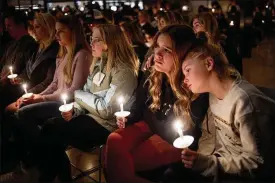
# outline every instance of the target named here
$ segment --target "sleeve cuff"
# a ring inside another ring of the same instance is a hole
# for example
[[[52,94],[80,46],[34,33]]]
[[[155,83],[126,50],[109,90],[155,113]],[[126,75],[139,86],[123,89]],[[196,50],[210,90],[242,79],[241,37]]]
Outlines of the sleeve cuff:
[[[217,157],[213,155],[207,155],[199,154],[197,160],[194,165],[193,168],[193,170],[205,176],[209,177],[210,176],[214,176],[214,178],[217,174],[217,169],[216,171],[217,165]]]

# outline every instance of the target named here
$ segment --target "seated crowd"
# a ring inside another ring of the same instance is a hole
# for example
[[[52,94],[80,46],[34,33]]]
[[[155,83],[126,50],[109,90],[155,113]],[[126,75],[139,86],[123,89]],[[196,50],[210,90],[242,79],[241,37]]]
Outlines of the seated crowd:
[[[18,11],[5,18],[7,29],[13,40],[6,48],[0,62],[1,75],[0,86],[0,106],[2,162],[1,173],[10,173],[20,164],[27,170],[35,168],[39,171],[39,182],[53,182],[57,176],[61,182],[72,182],[70,162],[65,150],[70,146],[81,149],[104,145],[104,171],[107,182],[114,183],[184,182],[249,181],[274,181],[274,143],[275,101],[242,77],[242,67],[241,58],[236,47],[226,35],[220,34],[216,18],[210,12],[203,12],[195,16],[191,23],[192,27],[184,22],[181,16],[171,11],[158,12],[156,19],[158,32],[149,22],[123,21],[116,25],[108,22],[93,24],[90,40],[86,39],[82,23],[79,17],[72,15],[61,16],[57,18],[48,13],[38,13],[33,20],[32,34],[28,34],[28,25],[22,14]],[[194,141],[189,147],[179,148],[173,143],[182,133],[193,137]],[[175,120],[180,122],[182,129],[174,130]],[[114,115],[119,111],[129,111],[130,115]]]

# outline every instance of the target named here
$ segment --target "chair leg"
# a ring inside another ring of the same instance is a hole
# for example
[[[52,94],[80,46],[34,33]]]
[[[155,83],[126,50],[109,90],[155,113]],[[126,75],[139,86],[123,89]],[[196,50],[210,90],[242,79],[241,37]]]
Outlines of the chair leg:
[[[102,169],[102,150],[103,146],[100,146],[99,149],[99,183],[101,183]]]

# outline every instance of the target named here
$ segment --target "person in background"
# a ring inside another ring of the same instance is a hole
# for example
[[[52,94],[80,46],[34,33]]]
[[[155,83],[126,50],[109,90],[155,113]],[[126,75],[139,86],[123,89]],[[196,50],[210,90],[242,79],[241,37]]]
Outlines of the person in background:
[[[106,148],[106,162],[107,181],[111,183],[125,183],[132,182],[136,183],[151,182],[142,177],[137,172],[156,170],[153,176],[145,177],[157,182],[163,172],[162,168],[172,163],[180,161],[180,151],[171,145],[178,135],[173,126],[173,122],[176,118],[173,108],[174,102],[176,98],[171,88],[171,80],[179,80],[174,73],[181,69],[178,65],[179,60],[184,58],[187,51],[191,46],[196,37],[192,29],[186,25],[169,25],[159,31],[156,36],[153,46],[154,50],[154,65],[149,76],[145,75],[136,92],[136,102],[131,111],[131,115],[126,118],[117,118],[117,124],[120,129],[110,134],[107,141]],[[203,95],[191,104],[191,110],[193,115],[192,120],[195,126],[192,126],[186,134],[193,134],[196,140],[199,136],[197,128],[204,118],[208,107],[207,96]],[[192,148],[196,149],[196,143],[195,141]],[[186,124],[186,130],[189,128]],[[127,126],[124,130],[125,124]]]
[[[145,58],[146,52],[147,54],[148,49],[145,45],[145,39],[140,28],[134,23],[127,23],[125,22],[120,25],[121,30],[124,32],[128,39],[130,43],[133,47],[138,57],[140,64],[140,68]],[[139,77],[140,79],[140,76]]]
[[[142,30],[147,29],[156,29],[151,25],[150,21],[150,17],[146,11],[141,11],[139,12],[138,13],[138,21],[140,26]]]
[[[209,44],[213,44],[223,49],[227,57],[230,64],[232,64],[242,75],[243,69],[242,62],[242,58],[237,48],[237,43],[229,37],[225,35],[224,34],[220,35],[219,30],[218,23],[215,17],[210,13],[202,13],[200,14],[195,16],[193,20],[193,28],[198,37],[202,39],[206,39]]]
[[[9,121],[5,121],[6,129],[4,125],[4,131],[10,130],[7,128],[10,127],[18,146],[17,158],[27,165],[32,163],[32,157],[29,153],[36,148],[37,137],[40,131],[37,125],[43,125],[48,118],[55,117],[61,117],[59,110],[58,110],[61,104],[61,95],[66,93],[71,101],[73,98],[74,91],[83,87],[88,76],[91,62],[91,55],[89,46],[86,41],[81,24],[78,18],[68,15],[58,19],[55,26],[56,30],[56,38],[60,46],[56,62],[56,68],[53,80],[45,90],[26,99],[20,98],[16,101],[15,105],[17,110],[15,114],[9,118]]]
[[[183,24],[184,22],[182,17],[178,14],[174,12],[170,11],[158,11],[157,16],[156,14],[156,18],[158,25],[158,30],[160,30],[166,26],[168,25],[175,24]]]
[[[200,177],[199,183],[209,178],[216,182],[224,182],[228,181],[235,182],[257,181],[264,182],[274,182],[274,155],[275,151],[274,144],[274,137],[275,101],[265,95],[254,86],[242,78],[236,70],[228,65],[227,58],[220,49],[212,45],[199,41],[190,51],[182,63],[182,70],[180,73],[182,78],[181,82],[173,84],[173,89],[177,94],[183,110],[193,101],[185,97],[186,90],[190,90],[195,94],[209,92],[209,113],[208,124],[214,124],[216,129],[216,139],[215,146],[212,152],[207,152],[206,143],[199,143],[199,147],[198,151],[194,151],[187,148],[182,151],[182,169],[176,173],[182,181]],[[193,178],[185,176],[187,172],[191,172],[187,175],[193,175]],[[168,182],[174,182],[171,177]]]
[[[15,11],[13,14],[9,14],[5,19],[5,23],[6,29],[11,37],[12,37],[13,41],[11,41],[7,47],[3,56],[0,61],[0,73],[1,71],[0,80],[0,90],[6,86],[4,85],[9,85],[10,83],[9,79],[7,77],[10,73],[10,69],[8,68],[12,65],[13,73],[20,74],[22,74],[21,73],[25,67],[28,60],[33,54],[35,52],[36,46],[35,40],[30,36],[28,35],[27,28],[27,22],[25,14],[19,11]]]
[[[66,148],[70,145],[80,148],[88,148],[104,144],[109,134],[118,128],[115,122],[114,113],[120,110],[118,101],[119,97],[123,97],[124,110],[130,109],[135,100],[135,92],[137,85],[137,78],[139,65],[138,60],[132,47],[124,35],[119,26],[108,24],[94,27],[91,43],[93,57],[93,61],[87,81],[83,89],[75,91],[74,98],[75,98],[74,109],[68,112],[62,112],[62,118],[51,118],[42,129],[40,141],[38,147],[40,147],[36,154],[39,163],[38,166],[41,172],[40,181],[52,182],[57,175],[61,181],[67,182],[71,180],[70,162],[66,154]],[[53,166],[57,168],[54,169],[50,168]],[[42,161],[41,156],[44,157]]]

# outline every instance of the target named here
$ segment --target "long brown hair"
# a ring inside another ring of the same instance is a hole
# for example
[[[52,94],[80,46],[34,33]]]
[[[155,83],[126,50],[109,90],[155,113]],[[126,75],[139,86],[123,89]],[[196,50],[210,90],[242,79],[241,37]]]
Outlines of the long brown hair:
[[[145,44],[145,38],[140,28],[140,27],[137,26],[137,24],[129,22],[124,22],[120,25],[124,30],[124,32],[129,40],[131,44],[137,44],[137,43],[141,44]]]
[[[136,76],[138,75],[139,63],[138,59],[132,47],[126,37],[122,31],[119,26],[110,24],[101,24],[103,25],[99,25],[95,28],[99,29],[99,31],[102,37],[103,41],[107,46],[107,72],[110,72],[112,68],[116,68],[119,69],[119,66],[123,65],[128,67],[129,68],[134,72]],[[93,69],[96,62],[98,58],[94,58],[93,62],[91,66],[91,73]]]
[[[165,27],[156,34],[152,48],[153,48],[157,45],[157,41],[158,37],[162,34],[168,35],[170,38],[172,42],[172,52],[174,60],[173,67],[169,77],[170,84],[171,84],[175,83],[170,81],[175,81],[181,79],[179,74],[177,73],[181,71],[180,59],[181,60],[183,60],[186,54],[192,45],[192,42],[196,40],[196,38],[195,34],[193,30],[190,26],[186,25],[182,25],[178,24],[179,25],[170,25]],[[162,90],[162,84],[164,76],[164,73],[159,72],[153,68],[152,67],[151,73],[148,79],[149,83],[149,90],[150,94],[152,97],[152,102],[149,108],[154,112],[160,109],[160,97]],[[186,95],[188,95],[187,92]]]
[[[66,50],[65,46],[60,46],[58,56],[62,58],[67,54],[68,54],[68,59],[63,71],[65,81],[67,84],[71,84],[73,77],[72,65],[73,63],[74,57],[79,50],[84,49],[88,51],[89,51],[89,46],[86,40],[82,25],[79,19],[75,16],[67,15],[68,16],[63,16],[57,20],[57,22],[68,27],[71,31],[71,36],[72,43],[70,47],[70,50]]]
[[[237,79],[241,78],[241,76],[238,72],[237,70],[230,66],[226,57],[222,50],[218,47],[214,45],[197,40],[198,41],[194,42],[192,47],[188,53],[185,59],[180,61],[181,66],[183,64],[184,60],[191,59],[197,59],[203,61],[210,57],[214,60],[214,66],[213,71],[217,73],[218,79],[223,80],[227,78],[232,78]],[[191,116],[190,112],[191,112],[190,108],[191,102],[198,96],[194,94],[193,94],[187,89],[183,83],[183,80],[184,76],[182,70],[180,70],[178,74],[179,74],[179,78],[183,78],[179,81],[174,81],[173,79],[173,84],[171,84],[174,92],[177,95],[178,99],[175,103],[174,108],[177,114],[187,114]],[[190,93],[188,97],[186,97],[186,93]]]
[[[193,20],[197,18],[202,25],[204,26],[205,30],[209,36],[208,37],[208,43],[213,44],[219,45],[220,37],[219,29],[217,20],[216,19],[212,13],[206,12],[202,12],[194,17]]]

